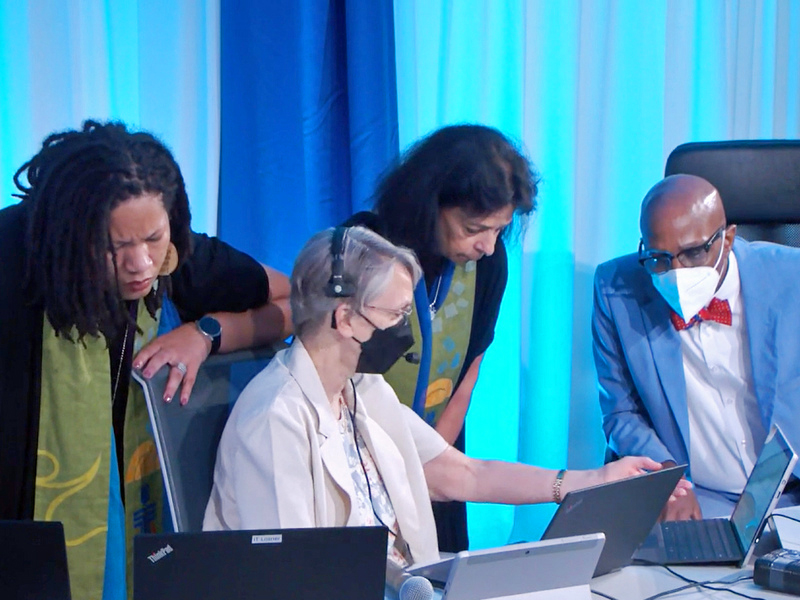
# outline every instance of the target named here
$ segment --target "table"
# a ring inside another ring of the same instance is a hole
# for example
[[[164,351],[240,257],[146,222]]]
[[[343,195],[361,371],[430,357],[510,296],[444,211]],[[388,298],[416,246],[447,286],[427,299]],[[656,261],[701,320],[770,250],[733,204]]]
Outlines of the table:
[[[643,600],[657,593],[677,588],[686,585],[682,580],[661,567],[653,566],[629,566],[619,571],[594,578],[591,583],[591,590],[601,592],[618,600]],[[758,598],[786,600],[799,597],[764,589],[752,582],[752,566],[742,568],[719,566],[683,566],[671,568],[682,575],[691,579],[701,581],[723,580],[730,583],[747,576],[749,579],[730,584],[731,589]],[[731,598],[735,600],[738,596],[722,591],[714,591],[697,588],[691,588],[665,597],[683,599]],[[599,595],[593,594],[593,598],[603,598]]]

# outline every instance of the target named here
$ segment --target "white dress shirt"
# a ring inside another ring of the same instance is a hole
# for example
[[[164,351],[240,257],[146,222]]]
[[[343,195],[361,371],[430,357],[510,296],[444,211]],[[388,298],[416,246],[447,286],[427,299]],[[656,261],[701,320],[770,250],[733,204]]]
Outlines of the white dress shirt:
[[[703,321],[680,333],[690,431],[689,440],[689,451],[692,479],[696,484],[714,490],[736,493],[741,492],[766,437],[752,383],[750,353],[736,256],[730,252],[727,275],[714,297],[729,301],[732,314],[732,325],[728,326],[712,321]]]

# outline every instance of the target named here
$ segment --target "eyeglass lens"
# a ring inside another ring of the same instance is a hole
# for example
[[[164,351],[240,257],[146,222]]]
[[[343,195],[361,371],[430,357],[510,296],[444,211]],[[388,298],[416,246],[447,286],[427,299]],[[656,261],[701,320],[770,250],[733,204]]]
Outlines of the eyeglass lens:
[[[683,250],[676,256],[668,252],[644,250],[643,241],[640,241],[639,255],[640,255],[639,261],[649,273],[663,273],[672,269],[673,258],[677,258],[682,266],[691,268],[705,265],[708,255],[715,243],[722,235],[725,230],[725,225],[719,229],[703,244]]]

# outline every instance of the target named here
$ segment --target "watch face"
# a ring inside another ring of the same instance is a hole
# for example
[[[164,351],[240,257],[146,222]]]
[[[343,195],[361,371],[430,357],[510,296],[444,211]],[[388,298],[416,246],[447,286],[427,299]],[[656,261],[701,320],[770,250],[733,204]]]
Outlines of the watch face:
[[[219,321],[213,317],[209,316],[203,316],[197,323],[199,328],[205,333],[211,337],[214,338],[218,337],[221,333],[221,327]]]

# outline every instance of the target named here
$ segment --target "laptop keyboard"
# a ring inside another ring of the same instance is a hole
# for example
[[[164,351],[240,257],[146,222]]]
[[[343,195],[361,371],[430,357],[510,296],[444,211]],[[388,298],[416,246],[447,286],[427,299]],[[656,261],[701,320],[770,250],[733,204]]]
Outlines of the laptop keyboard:
[[[723,560],[738,561],[741,557],[741,553],[735,540],[732,526],[728,520],[722,519],[710,519],[698,521],[669,521],[661,524],[666,554],[669,560],[684,561]]]

